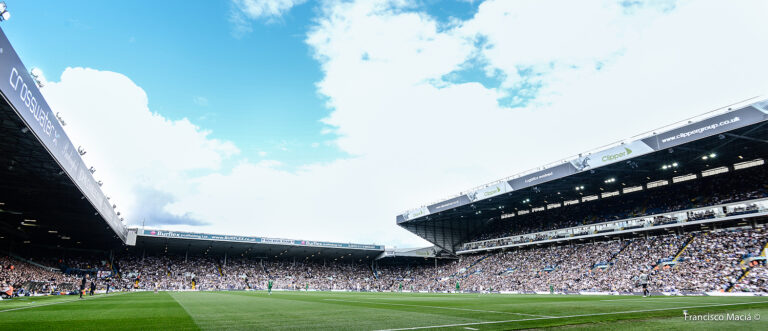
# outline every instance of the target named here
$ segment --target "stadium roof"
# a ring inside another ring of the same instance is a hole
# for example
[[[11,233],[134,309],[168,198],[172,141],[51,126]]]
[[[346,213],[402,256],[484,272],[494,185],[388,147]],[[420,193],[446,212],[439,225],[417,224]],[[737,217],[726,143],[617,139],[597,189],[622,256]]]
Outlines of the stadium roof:
[[[68,247],[107,247],[119,245],[126,237],[126,230],[112,206],[93,177],[40,92],[36,81],[29,73],[2,30],[0,30],[0,93],[4,97],[0,101],[0,239],[21,245],[32,244]]]
[[[316,260],[331,259],[346,261],[369,260],[378,257],[384,250],[384,245],[328,242],[248,236],[226,235],[147,229],[129,229],[128,243],[135,242],[138,249],[154,252],[184,254],[188,252],[195,255],[206,254],[221,256],[225,254],[231,256],[247,256],[255,258],[300,258]]]
[[[495,219],[506,213],[514,213],[516,209],[546,208],[546,204],[559,203],[626,187],[644,185],[650,182],[723,166],[730,167],[737,162],[766,156],[768,100],[753,100],[713,112],[630,139],[504,179],[439,202],[411,210],[397,216],[397,224],[448,251],[455,252],[455,247],[469,239]],[[702,157],[713,153],[719,157],[703,160]]]

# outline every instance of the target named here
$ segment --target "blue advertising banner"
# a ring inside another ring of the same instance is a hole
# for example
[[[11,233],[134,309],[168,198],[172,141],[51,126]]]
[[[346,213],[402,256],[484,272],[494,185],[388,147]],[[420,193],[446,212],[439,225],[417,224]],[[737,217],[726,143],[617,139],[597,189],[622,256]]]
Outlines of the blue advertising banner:
[[[0,28],[0,92],[5,100],[14,110],[30,130],[74,183],[107,223],[122,240],[126,240],[127,231],[81,158],[78,152],[66,134],[39,90],[34,79],[32,78],[2,30]]]

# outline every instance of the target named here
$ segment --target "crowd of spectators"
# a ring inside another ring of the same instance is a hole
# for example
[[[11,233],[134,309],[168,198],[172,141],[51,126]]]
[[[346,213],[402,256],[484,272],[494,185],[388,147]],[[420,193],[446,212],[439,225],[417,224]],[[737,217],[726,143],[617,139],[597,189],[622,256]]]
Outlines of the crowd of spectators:
[[[274,288],[298,290],[302,289],[325,290],[371,290],[373,275],[371,268],[361,263],[319,262],[311,262],[287,260],[270,261],[265,259],[245,258],[230,258],[226,260],[207,257],[151,256],[142,257],[126,256],[119,261],[121,272],[120,288],[131,288],[173,290],[230,290],[265,289],[268,280],[272,280]]]
[[[706,232],[695,232],[678,235],[670,234],[619,240],[599,240],[592,242],[570,241],[563,244],[539,245],[472,255],[462,255],[457,259],[437,263],[385,264],[357,261],[335,261],[251,258],[245,257],[228,258],[205,256],[152,255],[148,256],[125,255],[116,257],[115,265],[106,278],[95,279],[100,289],[135,290],[234,290],[265,289],[270,279],[276,289],[293,290],[394,291],[410,291],[447,292],[459,290],[484,292],[488,291],[543,292],[573,293],[582,291],[603,292],[639,292],[638,275],[649,275],[649,289],[654,292],[697,292],[720,291],[768,292],[764,248],[768,243],[768,230],[760,226]],[[0,289],[14,288],[13,292],[23,288],[28,292],[47,293],[73,290],[81,277],[3,256],[0,260]],[[93,262],[81,261],[72,263],[89,269],[106,269],[112,265],[99,260]]]
[[[631,292],[638,290],[637,277],[643,273],[649,274],[651,280],[649,286],[653,291],[666,292],[692,292],[727,291],[733,284],[734,290],[768,292],[764,255],[753,262],[751,266],[743,263],[747,257],[760,255],[763,248],[768,242],[768,234],[762,229],[740,229],[697,233],[683,236],[669,235],[628,240],[623,242],[611,241],[540,248],[527,248],[492,254],[466,272],[467,276],[464,282],[474,290],[486,290],[490,289],[528,292],[549,290],[551,285],[555,291],[569,292],[582,291]],[[743,280],[738,280],[747,268],[752,269]]]
[[[680,257],[680,262],[673,267],[656,270],[655,284],[658,289],[669,291],[723,291],[736,282],[743,272],[745,266],[740,262],[748,256],[758,254],[768,240],[768,235],[762,231],[734,230],[735,231],[724,230],[716,232],[698,234]]]
[[[67,293],[75,289],[75,285],[78,281],[76,277],[65,274],[53,268],[47,268],[30,263],[4,255],[0,255],[0,288],[2,295],[7,297],[28,295],[39,293]]]
[[[743,292],[757,292],[768,293],[768,267],[763,263],[752,267],[748,274],[735,285],[734,291]]]
[[[623,195],[621,199],[608,198],[552,209],[496,220],[485,230],[475,236],[471,242],[500,238],[505,238],[498,242],[482,244],[486,247],[493,247],[511,243],[508,237],[579,226],[658,214],[761,198],[768,196],[768,191],[763,183],[768,182],[768,173],[759,169],[745,169],[736,174],[725,174],[648,189]],[[704,212],[694,215],[689,215],[690,220],[710,218],[714,216],[714,212]],[[482,245],[469,244],[468,248]],[[666,220],[660,220],[661,224]]]

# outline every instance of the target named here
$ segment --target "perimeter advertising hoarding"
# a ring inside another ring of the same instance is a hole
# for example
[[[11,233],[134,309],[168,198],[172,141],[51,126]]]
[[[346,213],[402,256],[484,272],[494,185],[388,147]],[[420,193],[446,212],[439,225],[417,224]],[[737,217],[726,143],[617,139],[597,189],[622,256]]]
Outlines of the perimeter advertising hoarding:
[[[0,91],[5,99],[22,119],[26,125],[57,162],[104,219],[120,238],[125,242],[127,231],[119,219],[94,178],[80,157],[78,152],[67,136],[47,103],[38,88],[35,81],[31,76],[2,30],[0,28]]]
[[[143,236],[185,239],[223,241],[247,243],[253,243],[283,245],[306,246],[333,248],[361,249],[372,250],[383,250],[385,246],[379,245],[358,244],[350,243],[341,243],[317,241],[298,240],[277,238],[256,237],[246,236],[209,234],[189,232],[143,229],[137,233]]]

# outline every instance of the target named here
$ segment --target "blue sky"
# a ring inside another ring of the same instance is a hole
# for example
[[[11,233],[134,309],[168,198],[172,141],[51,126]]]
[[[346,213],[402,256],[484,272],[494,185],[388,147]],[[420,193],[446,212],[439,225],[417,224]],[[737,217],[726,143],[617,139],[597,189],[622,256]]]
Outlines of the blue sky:
[[[164,229],[407,246],[425,245],[424,241],[395,225],[395,217],[404,211],[486,183],[766,92],[768,28],[763,22],[768,3],[761,0],[745,0],[738,6],[715,0],[586,1],[556,0],[514,1],[360,0],[84,1],[5,0],[13,17],[1,25],[27,67],[40,67],[49,82],[41,90],[54,111],[64,116],[68,137],[88,150],[83,162],[98,169],[94,174],[132,227],[143,223]]]
[[[52,80],[68,67],[85,67],[122,73],[129,77],[148,93],[150,109],[172,119],[187,118],[211,131],[213,137],[239,143],[242,157],[251,160],[279,158],[283,166],[289,169],[311,162],[326,162],[350,156],[332,143],[336,136],[320,120],[329,114],[325,97],[318,94],[315,84],[323,78],[320,67],[305,39],[320,9],[317,2],[300,3],[279,17],[249,20],[249,32],[239,33],[230,19],[236,6],[227,1],[99,1],[77,0],[63,2],[50,0],[11,1],[9,5],[14,18],[3,25],[28,67],[39,67]],[[480,2],[428,0],[413,3],[408,10],[422,10],[448,25],[452,20],[471,18]]]
[[[259,160],[261,151],[288,164],[301,164],[310,161],[326,161],[345,156],[336,147],[322,142],[332,139],[332,135],[321,133],[324,126],[318,121],[329,114],[322,97],[317,93],[314,84],[322,78],[319,68],[304,40],[315,8],[311,3],[298,6],[279,19],[265,24],[254,22],[252,32],[236,36],[229,20],[233,6],[225,1],[162,1],[152,2],[130,1],[12,1],[7,2],[13,17],[3,27],[28,66],[40,67],[52,80],[67,68],[79,66],[118,72],[127,75],[148,93],[150,109],[172,119],[187,118],[213,132],[211,136],[240,143],[243,157]]]

